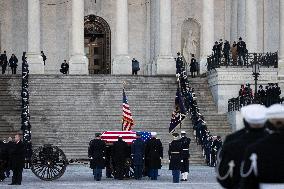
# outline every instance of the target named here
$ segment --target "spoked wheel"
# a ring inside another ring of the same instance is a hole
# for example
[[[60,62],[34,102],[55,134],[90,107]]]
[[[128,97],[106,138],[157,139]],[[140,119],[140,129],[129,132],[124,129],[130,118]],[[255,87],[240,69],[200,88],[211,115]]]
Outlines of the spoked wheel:
[[[61,177],[64,173],[66,169],[68,162],[68,161],[63,151],[59,148],[55,146],[49,145],[45,145],[38,148],[34,151],[32,156],[31,159],[31,169],[34,174],[39,178],[42,180],[49,181],[55,180]]]

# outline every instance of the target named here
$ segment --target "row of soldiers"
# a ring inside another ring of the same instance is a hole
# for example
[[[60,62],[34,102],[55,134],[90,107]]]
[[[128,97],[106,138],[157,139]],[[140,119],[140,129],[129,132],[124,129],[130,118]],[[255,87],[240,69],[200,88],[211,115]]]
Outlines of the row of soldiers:
[[[244,128],[234,133],[227,136],[221,149],[218,156],[217,173],[217,181],[225,188],[232,189],[239,188],[243,189],[276,188],[284,188],[284,173],[283,175],[284,166],[283,162],[284,156],[284,150],[283,152],[284,145],[283,141],[284,137],[284,106],[279,104],[272,105],[268,109],[264,105],[256,104],[252,104],[242,108],[241,113],[243,117],[243,121],[245,126]]]
[[[21,134],[19,133],[15,135],[15,136],[13,141],[11,137],[9,137],[7,143],[5,140],[1,141],[0,142],[0,182],[4,181],[4,179],[9,177],[10,175],[10,170],[12,170],[13,174],[12,179],[12,183],[9,185],[21,185],[22,179],[22,174],[25,162],[25,148],[23,143],[21,140]]]
[[[142,179],[142,175],[147,176],[153,180],[157,180],[158,176],[158,171],[162,166],[161,160],[163,159],[163,147],[161,141],[156,137],[157,133],[152,131],[151,138],[145,142],[142,139],[139,133],[136,134],[136,140],[134,140],[130,146],[124,141],[121,136],[118,137],[118,141],[114,142],[113,145],[107,145],[101,138],[101,134],[97,132],[96,138],[89,143],[88,155],[90,159],[90,166],[93,170],[94,179],[99,182],[102,177],[102,169],[106,168],[106,176],[111,179],[113,174],[115,179],[123,180],[126,177],[130,177],[130,171],[128,166],[126,166],[127,162],[134,168],[134,178],[138,180]],[[182,177],[181,181],[187,181],[189,169],[189,150],[190,138],[186,138],[186,133],[182,130],[180,139],[178,138],[179,134],[175,133],[173,134],[174,140],[169,145],[169,169],[172,170],[174,183],[178,183],[181,171]]]
[[[257,93],[259,101],[259,102],[267,107],[268,107],[274,104],[282,102],[281,101],[280,97],[281,93],[281,90],[277,83],[268,83],[268,86],[265,86],[265,88],[261,85],[260,84],[259,89]]]

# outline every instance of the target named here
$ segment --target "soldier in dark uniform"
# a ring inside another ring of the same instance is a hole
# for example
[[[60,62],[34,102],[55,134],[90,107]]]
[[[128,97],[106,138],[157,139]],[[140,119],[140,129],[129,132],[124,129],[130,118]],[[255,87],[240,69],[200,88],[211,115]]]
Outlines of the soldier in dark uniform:
[[[6,51],[3,52],[5,53],[1,54],[0,60],[1,59],[2,73],[3,74],[5,74],[8,63],[7,58]]]
[[[265,95],[266,95],[262,85],[260,85],[259,88],[258,92],[258,96],[259,100],[262,105],[265,105]]]
[[[147,160],[146,158],[146,160],[148,164],[149,174],[149,175],[151,178],[151,180],[157,180],[158,173],[158,169],[161,169],[162,165],[161,164],[161,160],[163,157],[163,148],[162,144],[160,140],[156,138],[157,133],[155,132],[151,132],[151,139],[147,141],[145,152]]]
[[[213,140],[213,143],[211,149],[211,165],[212,167],[216,166],[216,161],[217,153],[222,146],[222,140],[220,136],[217,136],[217,138]]]
[[[11,153],[11,157],[10,155],[11,161],[11,168],[13,172],[12,183],[9,185],[21,185],[22,179],[22,174],[24,166],[25,160],[25,151],[23,142],[21,140],[21,136],[19,133],[15,135],[15,143],[14,143],[10,153]]]
[[[284,159],[284,141],[283,143],[284,136],[284,106],[279,104],[275,104],[267,109],[267,116],[268,122],[273,126],[274,132],[261,140],[253,144],[248,147],[245,153],[243,165],[242,169],[240,170],[242,175],[241,184],[241,189],[251,189],[268,188],[266,189],[275,188],[284,188],[284,173],[283,175],[284,165],[283,161]]]
[[[174,140],[169,144],[169,152],[168,150],[170,164],[169,165],[169,170],[172,170],[173,179],[173,183],[179,183],[180,172],[182,165],[182,154],[181,156],[182,151],[182,147],[181,143],[178,139],[179,134],[177,133],[173,133]]]
[[[18,65],[17,66],[18,61],[17,56],[16,58],[15,54],[12,54],[12,55],[9,60],[9,62],[12,72],[12,74],[16,74],[16,70]]]
[[[186,133],[185,131],[181,131],[181,136],[180,140],[182,147],[182,154],[181,152],[183,162],[182,163],[181,170],[181,174],[182,178],[181,181],[187,181],[188,177],[189,169],[189,160],[190,156],[189,151],[189,145],[191,141],[191,139],[187,137],[186,138]]]
[[[181,55],[179,51],[177,54],[176,63],[176,74],[181,74],[181,72],[183,65],[183,60]]]
[[[122,179],[124,178],[125,170],[124,172],[126,160],[128,156],[127,157],[128,151],[128,147],[126,142],[122,140],[122,136],[118,137],[118,141],[113,144],[112,154],[114,166],[114,173],[115,179],[123,180]]]
[[[244,118],[244,122],[248,125],[246,133],[239,137],[239,138],[225,144],[222,149],[222,154],[219,160],[218,157],[217,172],[217,180],[223,187],[236,189],[240,187],[240,181],[241,177],[240,172],[241,163],[243,159],[246,147],[262,138],[266,137],[268,134],[265,130],[264,125],[266,121],[266,110],[265,106],[257,104],[253,104],[242,108],[241,112]]]
[[[90,159],[90,168],[94,170],[93,171],[94,178],[96,181],[100,181],[102,176],[102,169],[104,169],[105,165],[105,155],[106,145],[104,141],[100,139],[101,134],[100,133],[96,133],[96,138],[90,142],[88,151],[88,155]]]
[[[65,59],[64,61],[61,65],[61,67],[60,72],[64,74],[67,74],[69,69],[69,66],[67,62],[66,61]]]
[[[141,135],[138,133],[136,134],[137,138],[135,141],[133,141],[131,148],[131,156],[133,161],[134,169],[134,176],[136,180],[141,180],[142,176],[144,162],[144,158],[145,146],[144,142],[141,138]]]

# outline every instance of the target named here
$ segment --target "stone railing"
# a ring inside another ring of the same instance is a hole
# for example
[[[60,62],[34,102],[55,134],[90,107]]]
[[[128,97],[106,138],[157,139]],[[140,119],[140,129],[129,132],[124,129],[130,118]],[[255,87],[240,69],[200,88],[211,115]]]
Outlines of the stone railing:
[[[278,52],[274,52],[276,53],[247,53],[242,56],[232,56],[232,54],[229,54],[229,58],[227,59],[222,55],[213,54],[207,57],[207,70],[209,71],[216,68],[220,68],[221,66],[226,67],[234,66],[235,67],[251,67],[252,64],[256,61],[258,65],[262,66],[263,67],[270,67],[277,68],[278,66]]]

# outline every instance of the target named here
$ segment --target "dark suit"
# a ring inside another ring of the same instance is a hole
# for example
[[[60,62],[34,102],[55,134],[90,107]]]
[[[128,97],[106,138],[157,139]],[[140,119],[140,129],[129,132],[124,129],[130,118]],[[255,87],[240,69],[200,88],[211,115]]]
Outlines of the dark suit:
[[[13,172],[12,183],[15,184],[21,184],[22,178],[22,174],[24,166],[25,160],[25,150],[24,145],[22,141],[18,141],[20,142],[14,144],[11,150],[10,159],[11,157],[11,168]]]

